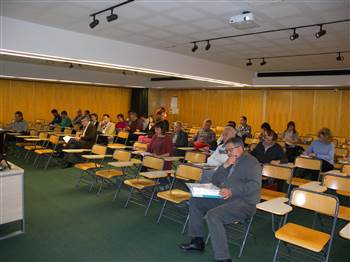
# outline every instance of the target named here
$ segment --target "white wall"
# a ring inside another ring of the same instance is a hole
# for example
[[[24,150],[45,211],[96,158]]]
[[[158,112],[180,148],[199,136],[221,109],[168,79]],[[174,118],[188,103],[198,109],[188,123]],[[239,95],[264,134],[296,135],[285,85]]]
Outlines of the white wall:
[[[252,80],[252,72],[234,67],[205,60],[147,47],[112,40],[46,26],[6,17],[1,17],[1,35],[0,48],[10,50],[71,58],[121,65],[157,70],[223,80],[250,84]]]

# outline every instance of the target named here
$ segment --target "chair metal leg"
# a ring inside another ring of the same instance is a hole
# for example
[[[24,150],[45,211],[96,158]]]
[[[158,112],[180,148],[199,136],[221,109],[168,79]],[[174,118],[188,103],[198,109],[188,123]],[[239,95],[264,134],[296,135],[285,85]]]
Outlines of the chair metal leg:
[[[275,262],[277,258],[280,244],[281,241],[279,239],[278,241],[274,255],[273,262]]]
[[[104,179],[102,178],[100,179],[101,181],[100,186],[97,193],[97,196],[99,196],[102,190],[102,188],[104,184]],[[96,178],[97,183],[99,179],[99,178]]]
[[[209,242],[210,238],[210,234],[209,232],[205,241],[206,246]]]
[[[166,206],[167,200],[164,200],[164,203],[161,210],[158,218],[156,223],[159,224],[159,223],[164,212]]]
[[[148,212],[149,209],[153,200],[155,194],[157,190],[157,186],[154,186],[154,188],[149,201],[147,207],[145,211],[144,216],[147,216]]]
[[[246,227],[245,233],[242,244],[241,243],[240,251],[238,257],[239,259],[242,256],[243,250],[245,246],[246,242],[250,229],[253,219],[253,216],[252,216],[249,221],[248,224],[247,223],[245,227]]]
[[[120,181],[118,186],[114,195],[113,200],[114,201],[117,199],[121,190],[122,184],[123,186],[124,177],[124,176],[119,179]]]
[[[47,169],[51,160],[53,156],[53,154],[51,154],[45,166],[45,169]]]
[[[134,188],[131,188],[129,193],[128,198],[124,206],[124,208],[127,208],[129,202],[132,196],[132,195]]]
[[[184,234],[188,223],[189,221],[189,214],[188,214],[185,221],[183,228],[181,233]]]

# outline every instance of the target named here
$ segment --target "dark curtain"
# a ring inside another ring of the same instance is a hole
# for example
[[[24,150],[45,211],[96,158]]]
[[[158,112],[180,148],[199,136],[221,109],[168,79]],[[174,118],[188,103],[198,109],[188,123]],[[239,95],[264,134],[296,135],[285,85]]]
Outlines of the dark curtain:
[[[148,89],[146,88],[134,88],[132,89],[131,100],[131,110],[135,111],[140,116],[148,116]]]

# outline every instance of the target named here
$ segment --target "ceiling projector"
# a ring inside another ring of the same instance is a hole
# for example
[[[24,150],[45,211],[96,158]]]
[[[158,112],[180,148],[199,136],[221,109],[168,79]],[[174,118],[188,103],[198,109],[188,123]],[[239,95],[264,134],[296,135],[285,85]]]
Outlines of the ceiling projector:
[[[229,23],[235,28],[241,30],[255,28],[260,26],[255,22],[255,18],[254,14],[249,11],[245,11],[238,15],[230,17]]]

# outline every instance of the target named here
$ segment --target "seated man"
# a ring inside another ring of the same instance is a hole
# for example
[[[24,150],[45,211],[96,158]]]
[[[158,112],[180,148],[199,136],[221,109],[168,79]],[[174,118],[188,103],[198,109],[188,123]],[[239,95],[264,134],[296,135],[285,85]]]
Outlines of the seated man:
[[[143,123],[142,119],[138,117],[137,113],[133,111],[131,111],[129,115],[130,117],[130,121],[129,126],[125,129],[130,132],[129,135],[129,141],[137,141],[138,137],[137,135],[133,134],[133,133],[137,131],[141,131],[143,128]]]
[[[220,188],[220,193],[223,199],[203,198],[191,198],[189,205],[189,228],[188,235],[193,238],[189,244],[180,244],[179,247],[184,250],[194,250],[203,251],[205,247],[204,241],[203,222],[203,217],[206,218],[216,261],[231,261],[224,225],[229,224],[235,221],[243,221],[255,214],[256,208],[256,204],[260,202],[261,176],[261,168],[259,162],[252,156],[248,153],[244,152],[244,146],[243,142],[239,137],[229,139],[226,143],[225,147],[228,157],[224,164],[218,168],[212,178],[212,183]]]
[[[80,124],[83,117],[84,117],[82,113],[82,111],[83,110],[79,109],[77,110],[77,114],[73,120],[73,124],[72,122],[73,125],[78,125]]]
[[[258,144],[251,153],[251,154],[257,158],[259,162],[263,164],[267,163],[276,164],[281,164],[289,162],[284,151],[282,147],[277,143],[277,139],[278,137],[276,133],[272,130],[267,130],[263,138],[263,141]]]
[[[60,124],[59,124],[62,128],[63,129],[67,127],[72,127],[72,122],[68,115],[67,110],[66,112],[65,110],[61,112],[61,115],[62,119]]]
[[[98,141],[103,144],[105,144],[112,143],[114,138],[115,130],[115,124],[110,121],[110,116],[107,114],[105,114],[104,113],[102,122],[99,123],[97,131],[99,135],[100,134],[103,136],[99,136],[99,137]]]
[[[192,143],[196,146],[196,142],[201,142],[208,145],[211,149],[216,148],[216,136],[214,131],[212,130],[211,129],[212,121],[209,119],[205,119],[203,123],[203,127],[194,135],[192,139]]]
[[[59,125],[61,123],[62,119],[60,115],[56,109],[53,109],[52,108],[51,113],[53,116],[53,120],[49,123],[51,127],[53,127]]]
[[[16,111],[15,114],[15,118],[12,124],[11,125],[10,129],[16,132],[25,134],[26,133],[28,132],[28,125],[26,121],[25,121],[23,117],[23,113],[20,111]]]
[[[84,116],[86,117],[82,118],[81,123],[83,127],[83,131],[82,135],[79,136],[74,138],[71,138],[65,148],[68,149],[91,149],[92,147],[96,142],[97,131],[93,124],[90,121],[90,117],[88,116]],[[64,161],[66,162],[65,168],[72,167],[76,161],[75,156],[75,154],[66,154]]]
[[[172,135],[172,140],[174,148],[173,150],[175,156],[185,156],[185,151],[177,149],[179,147],[187,147],[188,145],[188,135],[182,128],[182,124],[180,121],[176,121],[174,125],[174,132]]]
[[[241,116],[240,119],[240,124],[237,129],[238,135],[239,136],[245,141],[246,138],[252,137],[251,132],[251,126],[247,124],[247,117],[245,116]]]
[[[226,126],[224,129],[223,134],[222,132],[221,142],[216,149],[207,160],[207,164],[216,168],[224,164],[228,157],[225,151],[225,143],[230,139],[236,137],[236,130],[231,126]],[[216,170],[204,170],[203,175],[202,173],[201,181],[202,183],[206,183],[207,181],[211,181],[211,177],[212,177],[215,171]]]

